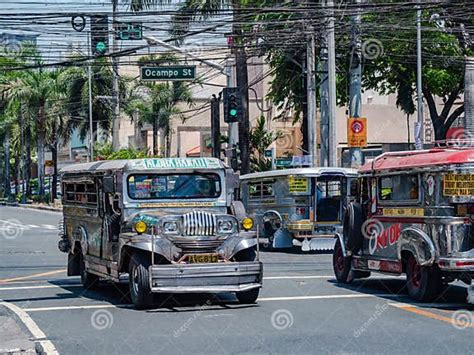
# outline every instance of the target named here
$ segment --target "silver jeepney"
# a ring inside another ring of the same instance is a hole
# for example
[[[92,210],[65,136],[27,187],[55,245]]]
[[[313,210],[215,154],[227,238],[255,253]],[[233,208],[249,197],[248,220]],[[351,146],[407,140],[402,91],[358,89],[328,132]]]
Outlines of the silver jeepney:
[[[69,254],[68,275],[81,275],[82,282],[87,287],[95,286],[99,277],[118,282],[122,274],[128,273],[131,296],[136,308],[146,308],[152,306],[152,296],[154,292],[175,293],[203,293],[234,292],[241,303],[254,303],[262,285],[262,265],[258,258],[256,234],[251,229],[254,222],[245,216],[245,211],[240,201],[234,201],[234,190],[238,185],[238,177],[219,160],[212,158],[171,158],[106,161],[73,165],[62,169],[64,231],[59,243],[59,249]]]
[[[331,250],[334,245],[334,237],[342,232],[342,218],[344,209],[350,198],[355,192],[357,172],[353,169],[337,168],[298,168],[263,172],[248,174],[240,177],[242,200],[250,216],[255,220],[265,245],[270,249],[287,248],[295,246],[300,247],[303,251],[316,250]]]

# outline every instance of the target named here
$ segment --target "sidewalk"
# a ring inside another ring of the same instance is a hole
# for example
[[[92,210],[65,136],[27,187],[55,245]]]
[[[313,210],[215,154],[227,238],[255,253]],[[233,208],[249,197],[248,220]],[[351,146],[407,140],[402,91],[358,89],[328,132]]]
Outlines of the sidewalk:
[[[0,354],[37,354],[35,343],[31,340],[27,330],[22,327],[20,322],[19,322],[14,314],[4,306],[0,305]]]
[[[0,206],[7,206],[25,208],[31,209],[46,210],[51,211],[62,212],[62,205],[61,207],[57,207],[47,204],[40,204],[36,203],[28,204],[21,204],[17,202],[13,202],[13,203],[10,202],[0,201]]]

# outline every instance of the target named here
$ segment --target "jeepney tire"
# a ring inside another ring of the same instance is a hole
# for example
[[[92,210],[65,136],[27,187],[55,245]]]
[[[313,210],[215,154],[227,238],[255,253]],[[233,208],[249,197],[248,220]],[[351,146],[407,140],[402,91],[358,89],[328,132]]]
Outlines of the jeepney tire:
[[[263,247],[269,251],[271,251],[274,249],[273,246],[274,235],[276,231],[270,222],[265,222],[264,225],[264,229],[265,237],[267,238],[268,242],[263,244]]]
[[[142,253],[136,252],[132,254],[129,265],[129,288],[132,301],[136,309],[147,309],[152,307],[153,303],[153,294],[151,290],[149,278],[149,271],[150,261],[148,257]]]
[[[435,266],[420,266],[414,256],[411,254],[407,261],[406,270],[406,283],[408,294],[412,299],[423,302],[432,301],[439,293],[441,283],[441,279],[439,271]]]
[[[343,254],[342,248],[339,238],[335,244],[333,255],[333,267],[334,273],[338,282],[347,284],[351,283],[353,279],[353,275],[351,271],[351,257],[345,257]]]
[[[96,275],[88,272],[85,267],[84,257],[81,251],[80,254],[80,272],[81,282],[83,286],[86,290],[90,290],[96,288],[98,288],[97,287],[99,283],[99,276]]]
[[[238,300],[241,304],[255,304],[258,298],[260,289],[256,288],[248,291],[238,292],[236,292],[236,296]]]
[[[371,276],[371,272],[369,271],[363,271],[353,270],[353,277],[354,279],[367,278]]]
[[[363,240],[362,230],[363,222],[363,211],[361,205],[358,203],[355,202],[348,204],[344,217],[343,226],[343,232],[344,240],[346,244],[346,250],[349,250],[353,253],[357,253],[361,249]]]

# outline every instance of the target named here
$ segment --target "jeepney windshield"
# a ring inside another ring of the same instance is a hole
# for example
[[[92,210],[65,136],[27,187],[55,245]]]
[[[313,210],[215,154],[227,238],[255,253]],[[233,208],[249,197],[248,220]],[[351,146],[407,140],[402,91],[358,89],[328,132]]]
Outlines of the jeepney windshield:
[[[143,200],[154,199],[189,199],[216,198],[221,195],[221,181],[219,175],[214,173],[195,173],[191,174],[134,174],[129,176],[127,180],[128,193],[130,198]]]

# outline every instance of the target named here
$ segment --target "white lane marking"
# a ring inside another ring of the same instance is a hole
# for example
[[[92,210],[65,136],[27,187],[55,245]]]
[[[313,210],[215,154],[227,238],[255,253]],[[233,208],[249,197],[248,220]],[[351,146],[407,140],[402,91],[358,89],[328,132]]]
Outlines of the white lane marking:
[[[334,278],[334,276],[326,275],[304,275],[300,276],[294,275],[296,276],[273,276],[263,277],[264,280],[268,280],[293,279],[329,279]]]
[[[101,305],[94,305],[72,306],[65,306],[49,307],[27,308],[22,309],[26,312],[35,312],[48,311],[67,310],[88,309],[114,308],[118,308],[121,307],[126,308],[130,308],[134,306],[131,304],[121,304],[117,305],[109,304],[105,304]]]
[[[276,297],[258,298],[257,302],[262,301],[262,302],[271,301],[295,301],[304,300],[327,299],[333,299],[356,298],[364,298],[387,297],[397,297],[396,295],[390,294],[341,294],[339,295],[329,295],[307,296],[300,296],[280,297]]]
[[[8,287],[0,287],[0,291],[25,290],[40,289],[61,288],[72,288],[83,287],[82,285],[78,284],[65,284],[63,285],[40,285],[28,286]]]
[[[58,228],[57,226],[50,224],[43,224],[39,225],[33,224],[21,224],[15,223],[10,220],[0,220],[0,223],[6,223],[11,226],[14,226],[20,228],[24,230],[38,229],[57,230]],[[0,225],[0,230],[3,230],[9,227],[7,226],[2,225],[1,227]]]
[[[259,298],[256,302],[281,301],[294,301],[307,300],[330,299],[362,298],[390,297],[398,297],[397,295],[389,294],[342,294],[340,295],[331,295],[309,296],[299,296],[279,297],[275,297]],[[131,304],[121,304],[117,305],[109,304],[104,304],[102,305],[93,305],[71,306],[44,307],[30,308],[24,308],[23,310],[26,312],[39,312],[48,311],[71,310],[83,309],[118,308],[131,308],[134,306]]]
[[[32,335],[34,340],[40,342],[44,350],[47,355],[55,355],[59,354],[56,349],[54,345],[51,341],[47,339],[45,334],[34,321],[26,312],[26,311],[11,303],[2,301],[0,304],[8,308],[15,313]]]

